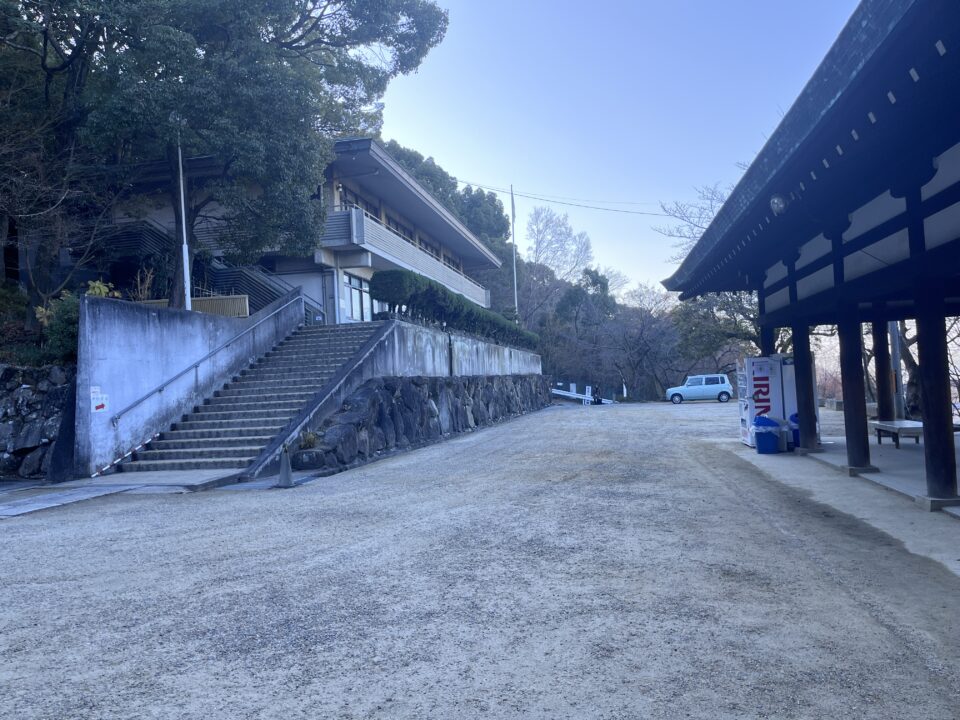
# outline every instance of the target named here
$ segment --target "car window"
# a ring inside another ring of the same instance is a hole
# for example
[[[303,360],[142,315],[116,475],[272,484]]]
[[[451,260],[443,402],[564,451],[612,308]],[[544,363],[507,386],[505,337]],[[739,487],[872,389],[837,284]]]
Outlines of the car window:
[[[715,376],[711,376],[706,378],[706,385],[717,385],[721,384],[719,377]]]
[[[703,383],[703,377],[691,377],[686,381],[686,386],[701,386]]]

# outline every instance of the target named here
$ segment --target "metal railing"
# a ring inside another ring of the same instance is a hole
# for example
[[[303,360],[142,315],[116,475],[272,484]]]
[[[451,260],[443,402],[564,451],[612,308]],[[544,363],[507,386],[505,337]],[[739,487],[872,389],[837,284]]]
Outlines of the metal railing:
[[[437,256],[423,248],[414,240],[405,236],[382,222],[380,218],[370,213],[365,209],[357,205],[347,203],[332,206],[332,212],[343,211],[358,210],[368,219],[384,228],[412,246],[425,255],[442,264],[468,281],[479,288],[484,289],[477,281],[470,277],[461,269],[448,263],[442,256]]]
[[[322,302],[306,294],[300,286],[296,286],[258,265],[234,266],[219,258],[214,258],[208,263],[214,274],[214,281],[220,290],[229,285],[231,293],[241,291],[261,297],[265,295],[275,295],[275,299],[295,290],[299,289],[304,302],[306,324],[326,324],[326,315]],[[223,273],[231,274],[230,279],[217,278]],[[257,285],[255,290],[250,284]]]
[[[249,316],[249,297],[245,295],[193,295],[191,301],[193,311],[216,315],[224,317],[245,318]],[[169,306],[169,299],[141,300],[138,304],[165,308]]]
[[[144,395],[121,410],[111,417],[111,424],[116,428],[121,417],[150,398],[162,392],[165,388],[191,371],[195,371],[205,362],[274,316],[287,307],[297,302],[302,302],[302,296],[297,295],[249,327],[240,332],[198,360],[154,388]]]
[[[581,401],[583,405],[590,405],[594,404],[594,397],[589,395],[556,389],[551,389],[551,393],[559,397],[571,400]],[[601,399],[601,404],[613,404],[616,402],[611,399]]]
[[[322,302],[303,292],[302,286],[295,286],[278,275],[267,270],[258,264],[244,267],[261,276],[267,283],[274,283],[285,292],[289,292],[295,290],[299,287],[304,300],[305,308],[305,314],[308,324],[326,324],[326,314]],[[309,310],[305,307],[309,305]],[[318,320],[317,315],[321,318]]]

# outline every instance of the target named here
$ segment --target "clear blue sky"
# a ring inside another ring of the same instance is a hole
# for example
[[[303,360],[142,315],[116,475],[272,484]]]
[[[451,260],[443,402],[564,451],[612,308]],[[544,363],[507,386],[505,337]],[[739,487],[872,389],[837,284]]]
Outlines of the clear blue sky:
[[[741,173],[736,163],[751,161],[816,68],[857,4],[856,0],[807,0],[800,2],[765,0],[596,0],[590,4],[565,0],[438,0],[451,14],[446,40],[429,54],[417,74],[396,79],[386,94],[383,136],[432,157],[458,179],[539,194],[622,203],[611,207],[657,212],[657,201],[693,199],[696,185],[736,183]],[[650,229],[664,219],[555,206],[568,214],[575,230],[586,230],[592,238],[596,264],[618,268],[636,282],[657,282],[673,272],[670,242]],[[517,198],[518,247],[524,251],[527,215],[538,202]]]

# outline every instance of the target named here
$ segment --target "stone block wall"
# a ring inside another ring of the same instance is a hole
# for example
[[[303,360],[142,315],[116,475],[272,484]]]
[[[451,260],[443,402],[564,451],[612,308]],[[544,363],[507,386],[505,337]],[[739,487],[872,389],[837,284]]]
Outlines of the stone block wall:
[[[314,469],[332,473],[369,462],[384,454],[434,442],[446,436],[469,431],[518,415],[541,409],[551,404],[549,379],[539,375],[509,375],[505,376],[441,377],[383,377],[369,380],[347,397],[340,410],[324,420],[318,432],[304,435],[301,442],[307,446],[293,453],[292,464],[295,469]]]
[[[75,374],[74,368],[55,366],[39,368],[25,368],[0,364],[0,477],[39,478],[46,474],[60,427],[62,415],[71,399],[70,384]]]

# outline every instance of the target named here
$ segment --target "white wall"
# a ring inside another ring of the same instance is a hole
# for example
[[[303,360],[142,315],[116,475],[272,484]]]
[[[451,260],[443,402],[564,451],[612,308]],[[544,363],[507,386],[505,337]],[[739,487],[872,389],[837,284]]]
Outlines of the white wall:
[[[278,300],[249,318],[239,319],[84,296],[81,300],[78,357],[76,414],[75,469],[80,476],[90,476],[165,429],[227,382],[230,378],[273,347],[303,322],[303,303],[298,290]],[[246,330],[250,330],[196,368],[190,366]],[[117,418],[117,414],[169,380],[169,385]],[[186,369],[190,371],[175,381],[172,377]],[[94,402],[97,398],[105,407],[98,410]]]

